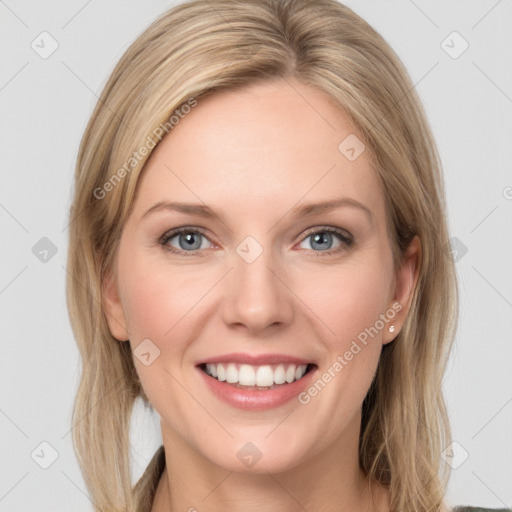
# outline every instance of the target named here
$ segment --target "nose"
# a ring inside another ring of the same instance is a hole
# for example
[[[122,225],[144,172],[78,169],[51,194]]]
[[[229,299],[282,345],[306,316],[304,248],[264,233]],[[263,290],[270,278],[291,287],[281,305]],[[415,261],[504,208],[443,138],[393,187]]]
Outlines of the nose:
[[[293,316],[293,294],[287,283],[285,272],[272,258],[271,251],[265,249],[254,261],[248,260],[236,252],[233,255],[233,269],[226,277],[224,285],[225,291],[223,303],[221,308],[224,321],[228,326],[244,326],[250,333],[255,334],[289,324]]]

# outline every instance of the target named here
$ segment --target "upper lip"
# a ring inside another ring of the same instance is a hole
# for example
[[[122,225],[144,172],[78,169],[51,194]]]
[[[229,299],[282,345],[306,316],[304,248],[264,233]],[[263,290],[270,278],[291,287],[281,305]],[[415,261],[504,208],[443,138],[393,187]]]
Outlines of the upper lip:
[[[263,354],[255,355],[244,353],[230,353],[212,357],[202,360],[196,363],[196,367],[203,364],[211,364],[229,362],[252,365],[254,366],[284,363],[300,365],[311,364],[315,364],[310,360],[284,354]]]

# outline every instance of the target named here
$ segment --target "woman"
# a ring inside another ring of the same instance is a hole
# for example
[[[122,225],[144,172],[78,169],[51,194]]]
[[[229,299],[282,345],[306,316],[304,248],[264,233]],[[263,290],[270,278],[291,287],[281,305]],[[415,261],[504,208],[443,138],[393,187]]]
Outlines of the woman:
[[[68,307],[84,366],[73,414],[78,421],[73,433],[77,454],[96,511],[306,510],[415,511],[448,510],[443,500],[450,471],[440,456],[452,439],[440,384],[456,328],[457,292],[453,261],[445,254],[448,242],[442,177],[436,148],[418,98],[399,59],[381,37],[354,12],[333,0],[192,1],[172,8],[146,30],[125,53],[107,83],[83,137],[77,164],[68,260]],[[130,472],[129,435],[132,406],[139,397],[160,415],[163,444],[133,489]]]

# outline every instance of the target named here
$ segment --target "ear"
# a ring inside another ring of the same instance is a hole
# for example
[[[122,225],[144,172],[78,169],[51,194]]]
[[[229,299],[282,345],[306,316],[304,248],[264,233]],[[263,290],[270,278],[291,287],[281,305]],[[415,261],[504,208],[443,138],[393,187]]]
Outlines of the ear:
[[[126,326],[127,324],[119,293],[119,289],[115,275],[113,272],[109,272],[102,280],[102,304],[112,336],[119,341],[125,341],[129,340],[129,334]]]
[[[395,276],[395,290],[393,300],[389,307],[398,312],[393,319],[389,321],[383,336],[383,344],[390,342],[397,336],[403,326],[411,305],[412,300],[418,279],[421,260],[421,245],[419,237],[416,234],[410,243],[404,254],[402,263]],[[389,326],[394,325],[394,332],[389,332]]]

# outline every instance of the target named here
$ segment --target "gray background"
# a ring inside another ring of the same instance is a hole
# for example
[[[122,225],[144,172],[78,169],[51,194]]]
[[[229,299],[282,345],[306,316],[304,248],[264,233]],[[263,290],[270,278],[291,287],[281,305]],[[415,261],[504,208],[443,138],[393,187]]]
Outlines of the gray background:
[[[67,243],[67,222],[73,167],[81,135],[96,100],[112,68],[135,37],[172,3],[163,1],[82,0],[37,2],[9,0],[0,2],[3,59],[0,78],[2,181],[0,192],[0,219],[3,239],[0,254],[0,304],[2,333],[0,422],[1,426],[0,509],[4,511],[92,511],[71,443],[71,407],[78,380],[79,361],[66,310],[64,289]],[[493,507],[512,507],[512,164],[512,4],[511,0],[459,1],[423,0],[351,1],[346,3],[372,24],[388,41],[403,60],[424,103],[439,146],[445,173],[450,231],[457,254],[457,268],[461,292],[460,326],[445,382],[445,388],[456,446],[446,456],[453,469],[447,499],[450,504],[469,504]],[[160,441],[158,419],[155,414],[141,414],[142,407],[134,414],[133,445],[135,477],[139,476]],[[51,50],[51,39],[39,35],[45,30],[59,43],[56,52],[44,59],[30,46],[34,40],[39,52]],[[465,40],[470,46],[460,56]]]

